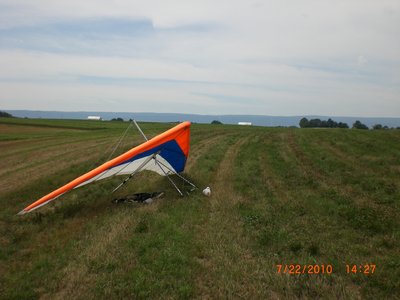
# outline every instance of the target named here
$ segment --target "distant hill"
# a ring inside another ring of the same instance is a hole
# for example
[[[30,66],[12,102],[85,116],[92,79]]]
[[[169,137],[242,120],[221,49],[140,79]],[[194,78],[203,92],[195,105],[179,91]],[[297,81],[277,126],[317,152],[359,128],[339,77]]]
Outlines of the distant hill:
[[[124,120],[135,119],[139,121],[158,122],[164,122],[189,121],[197,123],[210,123],[214,120],[218,120],[225,124],[236,124],[239,122],[250,122],[254,125],[261,126],[299,126],[300,119],[304,117],[311,119],[318,118],[322,120],[326,120],[330,118],[337,122],[347,123],[350,127],[357,119],[371,128],[374,124],[380,124],[390,127],[400,127],[400,118],[358,117],[339,117],[311,115],[289,116],[244,115],[208,115],[192,114],[137,112],[96,112],[90,111],[75,112],[53,111],[12,110],[3,110],[17,117],[60,119],[87,119],[88,116],[100,116],[104,120],[110,120],[114,118],[123,118]]]

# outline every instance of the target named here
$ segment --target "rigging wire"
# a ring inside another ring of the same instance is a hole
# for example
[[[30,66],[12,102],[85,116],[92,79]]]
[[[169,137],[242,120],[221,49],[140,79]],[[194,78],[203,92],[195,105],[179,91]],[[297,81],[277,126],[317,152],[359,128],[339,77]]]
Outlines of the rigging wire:
[[[101,157],[92,165],[90,169],[92,169],[100,165],[101,162],[106,162],[110,160],[112,156],[119,147],[121,143],[125,137],[129,129],[133,126],[132,122],[131,120],[128,126],[120,136],[116,143],[109,146],[105,152],[105,153],[111,153],[107,156],[109,157],[105,160]],[[110,151],[114,146],[114,149],[110,152]],[[98,178],[97,180],[104,175],[104,174]]]
[[[110,154],[106,160],[107,161],[109,161],[110,160],[112,156],[118,148],[125,137],[128,131],[132,126],[132,120],[130,123],[123,134],[120,138],[119,140]]]

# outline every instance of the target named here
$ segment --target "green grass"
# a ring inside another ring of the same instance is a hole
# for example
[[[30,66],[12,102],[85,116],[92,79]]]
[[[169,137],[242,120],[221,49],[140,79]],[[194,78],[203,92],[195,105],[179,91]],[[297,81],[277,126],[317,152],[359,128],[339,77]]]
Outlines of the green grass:
[[[150,172],[141,172],[114,196],[109,193],[122,179],[114,178],[86,186],[62,196],[51,204],[23,217],[15,215],[28,204],[104,161],[128,123],[63,120],[0,119],[0,299],[65,298],[91,299],[98,298],[180,298],[370,298],[399,298],[400,274],[400,215],[399,211],[400,187],[400,131],[367,131],[332,129],[297,129],[246,127],[227,125],[216,126],[192,124],[191,150],[185,175],[192,179],[200,188],[187,197],[180,198],[166,179]],[[333,266],[333,274],[296,275],[277,274],[276,264],[328,264]],[[166,197],[148,205],[112,204],[112,198],[132,193],[159,190],[166,191]],[[346,264],[376,264],[376,272],[370,275],[346,273]],[[115,155],[142,142],[140,135],[131,129]],[[173,124],[143,123],[143,131],[151,137],[173,126]],[[205,186],[211,186],[212,195],[209,199],[200,193]]]

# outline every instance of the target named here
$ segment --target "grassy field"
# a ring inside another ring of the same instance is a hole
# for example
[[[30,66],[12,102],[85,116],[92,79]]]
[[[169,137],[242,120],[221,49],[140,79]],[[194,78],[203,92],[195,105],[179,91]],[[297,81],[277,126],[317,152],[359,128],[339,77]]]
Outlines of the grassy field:
[[[372,131],[341,129],[302,129],[247,127],[220,125],[192,125],[191,151],[185,172],[201,189],[181,199],[165,178],[152,173],[141,172],[114,196],[109,193],[124,177],[101,181],[68,193],[53,203],[25,216],[15,216],[26,205],[104,161],[128,123],[87,121],[0,119],[0,299],[9,299],[182,298],[243,298],[247,299],[324,298],[399,298],[400,274],[400,130]],[[149,205],[112,204],[113,198],[131,193],[161,190],[166,191],[166,197]],[[332,266],[332,274],[284,274],[285,265],[297,264],[308,271],[308,265]],[[119,149],[119,153],[142,142],[141,136],[132,129]],[[174,125],[144,123],[141,128],[151,137]],[[345,265],[375,265],[374,274],[348,273]],[[209,185],[213,193],[210,198],[204,197],[200,190]],[[277,265],[284,265],[279,274]]]

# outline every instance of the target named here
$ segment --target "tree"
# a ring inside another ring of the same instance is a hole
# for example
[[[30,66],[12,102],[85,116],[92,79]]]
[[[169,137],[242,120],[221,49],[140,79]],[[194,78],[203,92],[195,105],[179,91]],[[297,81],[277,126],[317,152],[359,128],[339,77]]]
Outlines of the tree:
[[[214,120],[210,123],[212,124],[216,124],[218,125],[222,124],[222,122],[218,120]]]
[[[307,118],[303,117],[300,121],[299,124],[300,128],[305,128],[309,127],[309,122]]]
[[[322,127],[322,121],[319,119],[311,119],[309,122],[309,127],[314,128]]]
[[[351,128],[359,129],[368,130],[368,127],[364,124],[359,121],[359,120],[355,120],[357,121],[353,123],[353,127]]]
[[[330,117],[326,123],[328,128],[334,128],[338,127],[338,126],[337,122],[333,121]]]
[[[119,118],[114,118],[110,120],[112,121],[116,121],[123,122],[124,120],[122,118],[118,117]]]
[[[375,124],[374,126],[373,124],[373,129],[376,130],[380,130],[384,127],[380,124]]]
[[[10,114],[6,112],[0,111],[0,117],[11,118],[15,117]]]
[[[339,128],[349,128],[348,124],[347,123],[339,122],[337,126]]]

